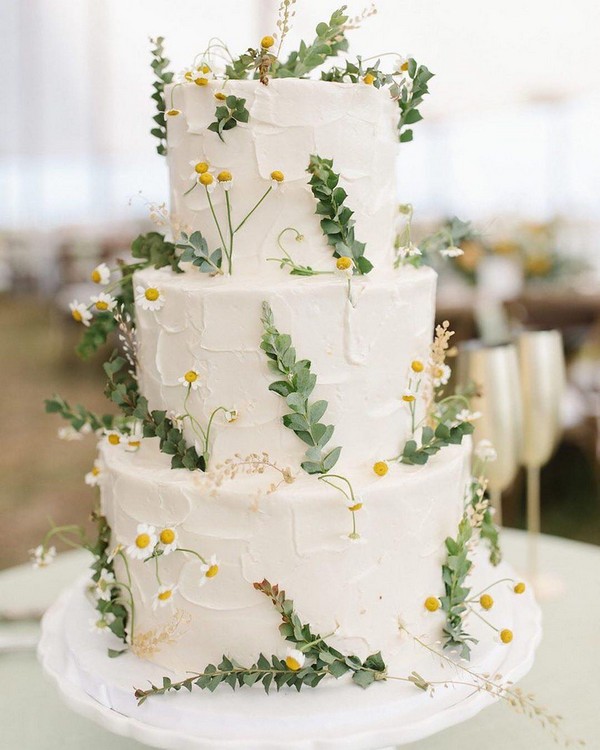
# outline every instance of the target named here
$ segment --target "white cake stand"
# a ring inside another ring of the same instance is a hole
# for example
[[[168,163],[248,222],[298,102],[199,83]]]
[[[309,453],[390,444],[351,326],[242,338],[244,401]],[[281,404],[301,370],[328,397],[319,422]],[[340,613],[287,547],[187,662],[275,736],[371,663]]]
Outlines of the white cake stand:
[[[351,684],[322,683],[317,689],[287,690],[267,695],[260,688],[232,690],[223,685],[213,694],[198,689],[151,697],[139,708],[133,694],[133,687],[146,687],[149,680],[161,684],[165,670],[127,653],[113,660],[106,657],[107,646],[116,646],[110,634],[91,634],[89,624],[95,613],[84,592],[87,577],[60,597],[45,615],[38,655],[45,671],[54,681],[70,708],[115,733],[155,747],[184,750],[373,750],[413,742],[470,718],[495,700],[490,694],[467,686],[439,686],[432,697],[409,684],[398,682],[377,683],[365,690]],[[541,613],[531,594],[515,596],[495,593],[496,605],[503,608],[503,622],[509,622],[516,638],[508,647],[492,641],[489,629],[476,633],[482,639],[473,652],[470,668],[479,673],[501,674],[504,680],[518,681],[530,668],[541,636]],[[449,666],[443,668],[438,658],[416,643],[406,673],[415,670],[427,680],[466,680],[469,676]],[[514,575],[509,566],[503,564],[493,571],[496,579]],[[166,674],[174,680],[182,676]]]

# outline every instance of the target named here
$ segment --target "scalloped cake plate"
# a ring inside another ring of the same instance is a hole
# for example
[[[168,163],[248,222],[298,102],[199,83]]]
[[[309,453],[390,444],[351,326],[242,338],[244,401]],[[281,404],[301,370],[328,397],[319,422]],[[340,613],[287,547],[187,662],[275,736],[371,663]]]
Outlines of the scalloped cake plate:
[[[106,657],[107,646],[114,646],[114,636],[90,633],[89,623],[95,613],[85,593],[88,575],[63,594],[44,616],[38,655],[44,671],[54,680],[68,707],[112,732],[151,746],[173,750],[373,750],[414,742],[472,717],[495,700],[489,693],[462,686],[437,687],[433,697],[404,682],[376,683],[364,691],[352,684],[322,683],[317,689],[287,690],[266,695],[260,687],[233,692],[224,685],[213,694],[196,689],[150,698],[139,708],[131,686],[146,687],[149,680],[160,685],[165,674],[174,680],[182,678],[127,653],[114,660]],[[530,670],[541,635],[541,612],[529,590],[522,596],[509,595],[507,586],[495,594],[497,608],[503,610],[503,621],[509,621],[516,637],[508,647],[490,639],[490,630],[476,631],[481,641],[473,650],[470,668],[478,673],[501,674],[503,679],[515,682]],[[448,664],[444,669],[438,658],[416,643],[406,673],[414,670],[430,681],[451,679]],[[514,576],[511,567],[504,562],[494,570],[494,580]],[[489,577],[490,566],[478,565],[473,579],[480,578],[483,567]],[[465,673],[457,670],[453,679],[465,679]]]

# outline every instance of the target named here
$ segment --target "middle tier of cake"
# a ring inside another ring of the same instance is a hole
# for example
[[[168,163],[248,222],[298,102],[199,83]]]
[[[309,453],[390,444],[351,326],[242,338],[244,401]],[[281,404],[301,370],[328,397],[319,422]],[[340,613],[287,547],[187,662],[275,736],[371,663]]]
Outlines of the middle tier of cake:
[[[277,283],[226,277],[213,278],[191,271],[179,275],[149,268],[135,274],[134,287],[159,294],[159,303],[149,310],[142,293],[137,297],[138,375],[141,393],[147,398],[151,409],[166,410],[171,417],[190,415],[183,420],[184,436],[193,445],[198,439],[191,417],[205,430],[215,409],[237,410],[237,419],[229,424],[220,411],[211,422],[210,460],[217,463],[237,455],[266,452],[274,463],[297,470],[307,447],[281,420],[290,410],[282,397],[268,388],[278,377],[270,370],[265,353],[261,349],[263,301],[270,305],[279,332],[290,334],[298,359],[310,359],[317,384],[310,400],[327,400],[328,407],[321,421],[336,427],[330,445],[343,447],[338,469],[347,470],[398,455],[411,433],[413,419],[403,395],[411,377],[413,388],[417,380],[410,364],[417,358],[427,363],[434,324],[436,274],[431,268],[406,268],[353,279],[349,288],[347,279],[335,276],[289,277]],[[415,423],[423,417],[424,398],[415,401]],[[191,387],[183,376],[191,370],[198,377]],[[421,373],[420,395],[427,388],[427,375]]]

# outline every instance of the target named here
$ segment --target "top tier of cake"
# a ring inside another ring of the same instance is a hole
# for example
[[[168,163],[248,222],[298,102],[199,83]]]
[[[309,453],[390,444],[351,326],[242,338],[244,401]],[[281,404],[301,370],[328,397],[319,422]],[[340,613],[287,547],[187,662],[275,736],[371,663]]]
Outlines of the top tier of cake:
[[[211,251],[222,245],[203,186],[198,184],[194,164],[206,162],[215,176],[225,169],[233,176],[230,195],[234,229],[272,184],[271,173],[276,170],[282,173],[285,180],[272,191],[235,236],[234,273],[273,278],[287,277],[289,272],[266,259],[282,256],[276,241],[283,229],[293,226],[305,239],[297,245],[290,234],[284,240],[297,263],[331,271],[334,260],[315,214],[316,201],[311,192],[307,170],[311,154],[334,161],[334,171],[340,175],[340,184],[348,194],[346,204],[354,213],[356,239],[366,244],[366,255],[377,269],[389,270],[393,258],[396,206],[395,166],[398,146],[397,126],[398,109],[387,91],[367,85],[292,79],[274,79],[266,86],[256,81],[212,81],[204,87],[189,83],[166,87],[166,101],[182,113],[168,119],[168,159],[170,171],[172,219],[185,231],[201,230]],[[225,106],[214,94],[244,98],[249,120],[223,132],[223,140],[207,127],[215,120],[216,106]],[[227,227],[225,189],[218,182],[210,197],[221,225]]]

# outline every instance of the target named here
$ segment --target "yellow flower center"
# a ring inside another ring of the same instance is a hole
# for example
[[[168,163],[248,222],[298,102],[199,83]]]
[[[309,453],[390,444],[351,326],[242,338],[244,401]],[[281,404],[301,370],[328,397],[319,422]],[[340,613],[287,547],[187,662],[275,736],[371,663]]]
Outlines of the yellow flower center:
[[[157,598],[161,601],[166,601],[170,599],[172,595],[172,590],[168,589],[169,590],[162,591],[158,593]]]
[[[203,64],[199,69],[202,73],[206,74],[210,72],[211,70],[211,69],[207,64]]]
[[[146,289],[144,294],[145,298],[149,301],[156,301],[159,297],[159,290],[151,287],[151,288]]]
[[[389,468],[386,462],[382,461],[377,461],[373,466],[373,470],[375,474],[381,477],[387,475]]]
[[[82,316],[81,312],[77,309],[73,309],[75,310],[72,310],[72,316],[74,320],[78,322],[82,322]]]
[[[100,283],[101,279],[101,275],[99,271],[96,269],[92,272],[91,276],[91,280],[95,283]]]
[[[225,94],[222,92],[215,92],[214,96],[217,100],[222,101],[224,101],[226,98],[226,94]]]
[[[231,172],[227,170],[222,170],[224,171],[219,172],[217,178],[219,182],[227,182],[232,180],[232,176]]]
[[[284,180],[284,173],[279,170],[276,170],[272,171],[270,176],[272,180],[273,180],[277,182],[283,182]]]
[[[526,591],[526,587],[525,583],[521,582],[518,582],[514,587],[514,592],[517,594],[522,594]]]
[[[492,608],[494,603],[492,596],[485,594],[480,597],[479,603],[483,609],[488,610]]]
[[[408,71],[408,61],[406,61],[401,65],[400,70],[404,72]]]
[[[439,599],[435,597],[428,597],[424,603],[425,608],[430,612],[434,612],[438,610],[440,606]]]
[[[352,259],[348,257],[344,256],[337,259],[336,264],[337,269],[340,270],[345,271],[351,268],[353,263]]]
[[[136,546],[141,549],[145,549],[149,545],[151,540],[149,534],[145,533],[137,535],[135,542]]]
[[[363,82],[368,85],[372,85],[375,79],[375,76],[370,73],[367,73],[363,78]]]
[[[194,80],[194,83],[199,86],[204,86],[208,85],[209,82],[207,78],[202,76],[203,77],[199,77]]]
[[[207,172],[209,168],[209,164],[206,162],[200,162],[196,164],[194,168],[196,173],[201,174],[203,174]]]
[[[193,77],[191,72],[189,71],[187,71],[184,75],[184,77],[186,80],[191,82]]]
[[[139,448],[141,444],[140,440],[129,440],[128,443],[129,446],[133,448]]]
[[[94,476],[98,476],[100,474],[100,470],[98,467],[94,466],[91,470],[91,474]]]
[[[288,668],[293,671],[299,671],[301,668],[301,664],[293,656],[289,655],[285,658],[285,663]]]
[[[219,566],[216,564],[211,564],[205,574],[206,578],[212,578],[216,576],[218,574],[219,570]]]
[[[186,372],[184,376],[184,378],[189,384],[193,383],[198,379],[198,375],[195,371],[191,370],[187,372]]]
[[[424,365],[422,361],[420,360],[413,360],[411,363],[411,368],[414,372],[419,373],[423,371],[424,369]]]
[[[96,308],[100,311],[104,311],[108,310],[108,304],[107,302],[102,300],[98,300],[96,303]]]
[[[502,643],[506,644],[510,643],[513,639],[513,632],[509,629],[503,629],[500,633],[500,638],[502,642]]]
[[[180,110],[173,108],[171,109],[169,109],[166,113],[166,115],[172,117],[177,116],[181,113]]]
[[[275,40],[273,36],[267,35],[262,38],[261,43],[261,47],[264,49],[269,49],[275,44]]]
[[[172,544],[175,539],[175,533],[172,529],[168,528],[162,530],[160,534],[160,542],[166,545]]]
[[[362,502],[358,502],[348,507],[351,512],[355,512],[359,510],[363,507],[363,503]]]
[[[212,184],[214,179],[212,174],[206,172],[202,174],[201,175],[199,179],[200,183],[205,186],[208,186]]]
[[[114,445],[119,445],[120,443],[120,436],[117,434],[112,433],[114,434],[109,434],[107,439],[108,439],[109,444]]]
[[[406,403],[411,403],[415,401],[415,396],[411,394],[404,394],[402,397],[403,401],[408,402]]]

